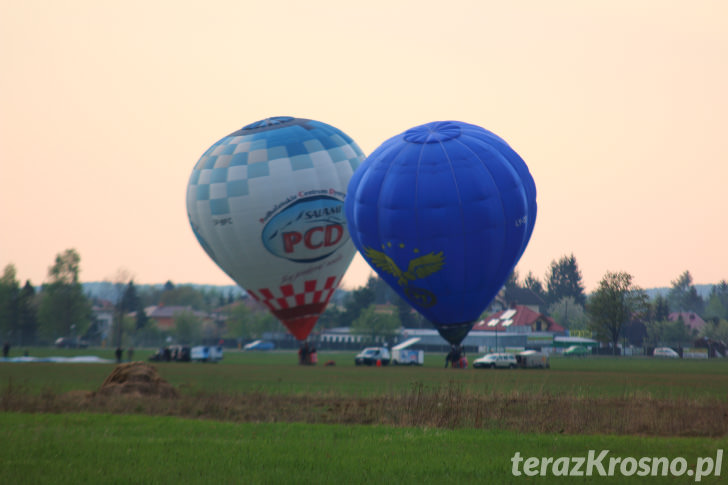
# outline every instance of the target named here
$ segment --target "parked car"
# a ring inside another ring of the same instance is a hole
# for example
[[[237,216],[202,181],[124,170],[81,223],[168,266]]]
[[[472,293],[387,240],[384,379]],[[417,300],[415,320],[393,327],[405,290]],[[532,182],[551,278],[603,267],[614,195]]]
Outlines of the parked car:
[[[66,337],[60,337],[55,342],[55,346],[59,348],[87,348],[89,343],[84,340],[78,338]]]
[[[390,351],[384,347],[370,347],[362,350],[355,358],[355,365],[376,365],[377,361],[381,361],[381,365],[388,365],[391,359]]]
[[[572,345],[565,350],[564,353],[565,356],[585,356],[591,354],[591,350],[586,347],[581,345]]]
[[[679,354],[671,348],[667,347],[660,347],[655,349],[652,356],[662,358],[680,358]]]
[[[242,350],[248,351],[253,350],[264,351],[273,350],[275,347],[274,343],[270,341],[258,340],[249,343],[244,346]]]
[[[477,359],[473,363],[474,368],[516,368],[517,362],[515,355],[508,353],[490,353],[492,354],[487,354]]]

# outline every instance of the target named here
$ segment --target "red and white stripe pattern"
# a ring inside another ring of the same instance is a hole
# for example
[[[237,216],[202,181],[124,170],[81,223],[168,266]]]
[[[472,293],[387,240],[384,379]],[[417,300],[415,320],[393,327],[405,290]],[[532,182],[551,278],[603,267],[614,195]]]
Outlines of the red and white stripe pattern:
[[[298,307],[321,303],[327,303],[337,286],[336,282],[337,276],[329,276],[323,283],[323,288],[318,288],[319,282],[316,280],[305,280],[302,285],[287,284],[278,288],[262,288],[255,290],[246,290],[255,300],[267,306],[271,311],[288,310]],[[300,286],[298,289],[294,286]]]
[[[299,340],[305,340],[321,314],[325,309],[338,284],[336,276],[330,276],[324,280],[307,280],[295,285],[291,284],[284,285],[278,288],[261,288],[254,291],[247,289],[248,293],[257,301],[265,305],[289,330]],[[319,288],[319,282],[323,282],[323,287]]]

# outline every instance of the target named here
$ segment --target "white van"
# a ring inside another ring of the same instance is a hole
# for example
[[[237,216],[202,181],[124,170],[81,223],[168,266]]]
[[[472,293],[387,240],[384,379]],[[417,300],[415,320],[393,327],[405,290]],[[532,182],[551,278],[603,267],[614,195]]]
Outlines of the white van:
[[[223,358],[223,350],[222,346],[197,346],[191,348],[190,355],[190,360],[194,361],[203,362],[220,362]]]

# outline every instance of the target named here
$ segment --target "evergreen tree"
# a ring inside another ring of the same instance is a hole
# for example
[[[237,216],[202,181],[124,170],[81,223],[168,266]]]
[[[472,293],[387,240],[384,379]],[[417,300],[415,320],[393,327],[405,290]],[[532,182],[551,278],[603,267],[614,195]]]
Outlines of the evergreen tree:
[[[651,306],[651,311],[650,320],[655,321],[667,321],[670,313],[669,309],[669,305],[667,299],[661,295],[658,295]]]
[[[145,329],[148,325],[149,320],[143,307],[140,300],[136,310],[136,318],[135,329],[138,331]]]
[[[723,280],[718,284],[713,286],[707,302],[704,313],[705,318],[714,322],[720,321],[721,319],[728,320],[728,281]]]
[[[17,309],[19,333],[18,345],[24,346],[33,344],[36,340],[37,322],[37,312],[36,291],[30,281],[26,281],[25,286],[21,289],[18,300]]]
[[[551,263],[546,280],[547,287],[546,292],[546,300],[549,305],[557,302],[563,298],[571,296],[579,305],[584,305],[586,301],[586,297],[582,280],[582,275],[575,258],[573,254],[571,254]]]
[[[133,280],[130,280],[127,285],[124,291],[121,301],[121,308],[124,313],[133,312],[137,310],[139,306],[140,302]]]
[[[376,276],[371,276],[368,281],[366,286],[359,288],[349,293],[347,300],[344,313],[342,316],[342,326],[351,326],[364,309],[375,303],[376,293],[375,289],[378,284]]]
[[[127,336],[134,340],[134,335],[137,329],[141,328],[139,325],[140,317],[144,323],[147,318],[141,306],[141,301],[137,293],[136,288],[132,279],[130,278],[117,305],[117,317],[114,326],[114,341],[115,345],[121,345],[124,340],[124,335],[125,331],[130,334]],[[133,322],[127,321],[127,315],[131,313],[137,313]]]
[[[503,287],[503,296],[508,304],[516,300],[514,295],[522,288],[518,281],[518,272],[514,269],[510,274]]]
[[[668,300],[671,311],[676,312],[694,312],[698,314],[702,314],[704,309],[704,302],[698,293],[693,283],[692,277],[689,271],[685,271],[675,280],[671,282],[672,286],[668,296]]]
[[[523,286],[531,291],[545,301],[547,300],[546,293],[540,280],[537,279],[533,273],[529,271],[524,280]]]

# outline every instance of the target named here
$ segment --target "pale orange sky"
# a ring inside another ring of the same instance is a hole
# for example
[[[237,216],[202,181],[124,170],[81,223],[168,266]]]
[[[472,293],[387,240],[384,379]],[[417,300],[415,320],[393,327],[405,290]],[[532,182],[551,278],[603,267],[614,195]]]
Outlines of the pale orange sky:
[[[367,2],[317,1],[242,2],[238,1],[0,1],[0,269],[13,262],[21,282],[43,283],[56,254],[73,247],[81,254],[82,281],[110,280],[123,267],[140,283],[233,283],[203,252],[190,230],[185,208],[185,188],[194,163],[213,142],[249,123],[270,116],[285,115],[322,120],[347,132],[368,155],[385,139],[424,122],[451,119],[477,124],[502,136],[525,159],[537,184],[539,211],[532,240],[517,268],[522,278],[529,270],[542,279],[551,261],[573,252],[591,292],[606,271],[628,271],[642,287],[667,286],[687,269],[699,284],[728,279],[728,134],[728,2],[717,1],[423,1],[371,0]],[[358,255],[344,280],[347,288],[364,284],[370,270]]]

